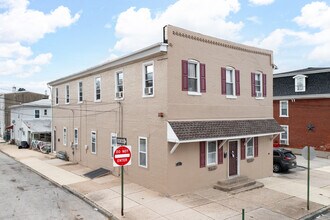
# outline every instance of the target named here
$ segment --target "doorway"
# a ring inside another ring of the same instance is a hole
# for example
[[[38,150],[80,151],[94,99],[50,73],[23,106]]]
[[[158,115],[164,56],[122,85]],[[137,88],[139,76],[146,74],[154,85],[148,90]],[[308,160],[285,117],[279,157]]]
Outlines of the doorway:
[[[238,141],[229,141],[229,153],[228,151],[229,159],[229,177],[236,176],[238,175]]]

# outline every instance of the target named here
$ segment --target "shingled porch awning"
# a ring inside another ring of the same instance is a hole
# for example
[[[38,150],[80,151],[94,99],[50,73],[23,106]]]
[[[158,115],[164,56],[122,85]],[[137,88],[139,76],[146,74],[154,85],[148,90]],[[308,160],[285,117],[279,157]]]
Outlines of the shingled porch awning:
[[[281,127],[274,119],[252,119],[250,120],[221,120],[189,121],[168,121],[167,130],[167,137],[168,141],[176,144],[171,151],[172,154],[180,143],[185,143],[205,141],[226,140],[246,138],[265,136],[277,135],[285,131]]]

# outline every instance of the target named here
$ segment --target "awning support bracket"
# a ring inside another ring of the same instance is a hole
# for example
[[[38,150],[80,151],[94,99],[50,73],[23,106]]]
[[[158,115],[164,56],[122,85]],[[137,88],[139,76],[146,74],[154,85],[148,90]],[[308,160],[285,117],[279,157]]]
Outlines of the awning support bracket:
[[[276,135],[271,135],[273,136],[269,139],[273,141],[275,141],[273,140],[279,136],[279,134],[274,134]]]
[[[172,148],[170,152],[170,154],[173,154],[175,150],[176,150],[180,143],[175,143],[175,144]]]
[[[223,140],[219,146],[218,147],[219,150],[228,140]]]

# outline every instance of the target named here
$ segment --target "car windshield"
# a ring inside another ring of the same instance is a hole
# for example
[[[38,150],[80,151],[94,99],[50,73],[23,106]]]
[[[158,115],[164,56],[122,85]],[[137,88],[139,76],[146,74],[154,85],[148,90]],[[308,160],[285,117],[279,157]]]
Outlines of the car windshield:
[[[290,152],[286,152],[283,154],[287,157],[291,158],[295,158],[294,154],[293,154]]]

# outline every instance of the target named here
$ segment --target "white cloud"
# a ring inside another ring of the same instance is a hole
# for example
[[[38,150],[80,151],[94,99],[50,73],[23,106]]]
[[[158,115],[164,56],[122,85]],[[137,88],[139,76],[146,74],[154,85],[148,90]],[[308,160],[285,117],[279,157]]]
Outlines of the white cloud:
[[[241,9],[238,0],[220,0],[216,1],[210,0],[204,0],[202,4],[199,0],[179,0],[168,7],[166,10],[153,16],[149,8],[138,8],[132,7],[123,12],[118,16],[115,27],[116,35],[119,39],[112,50],[119,53],[125,52],[129,52],[154,43],[162,41],[162,33],[161,28],[165,25],[170,24],[191,30],[218,37],[234,40],[239,38],[239,32],[243,26],[243,22],[238,22],[236,23],[227,21],[227,17],[232,13],[236,13]],[[212,4],[212,8],[208,6]]]
[[[28,9],[29,1],[27,0],[0,0],[0,7],[3,11],[0,14],[0,75],[15,75],[21,77],[25,77],[33,75],[35,73],[40,72],[42,65],[49,63],[52,57],[52,53],[46,53],[33,56],[33,52],[30,46],[45,36],[44,34],[56,32],[57,29],[69,26],[78,20],[81,15],[78,13],[72,16],[70,10],[64,6],[60,6],[54,10],[47,14],[36,10]]]
[[[257,24],[261,24],[262,23],[259,18],[260,17],[254,16],[250,16],[252,17],[248,17],[247,20]]]
[[[275,1],[273,0],[250,0],[248,1],[254,5],[260,6],[261,5],[269,5],[273,3]]]

